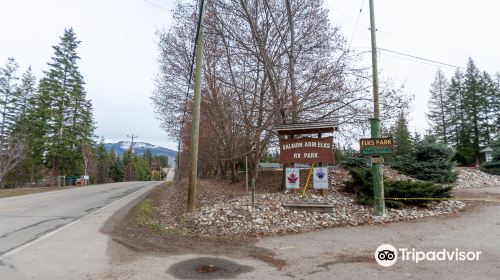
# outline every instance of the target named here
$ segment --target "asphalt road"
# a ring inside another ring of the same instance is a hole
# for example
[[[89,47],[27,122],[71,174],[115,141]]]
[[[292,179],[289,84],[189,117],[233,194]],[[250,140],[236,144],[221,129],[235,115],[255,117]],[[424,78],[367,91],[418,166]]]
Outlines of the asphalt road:
[[[157,185],[157,183],[145,182],[127,182],[122,183],[98,185],[73,189],[49,192],[5,198],[0,199],[0,256],[7,254],[37,239],[80,219],[84,216],[110,204],[119,199],[148,186]]]

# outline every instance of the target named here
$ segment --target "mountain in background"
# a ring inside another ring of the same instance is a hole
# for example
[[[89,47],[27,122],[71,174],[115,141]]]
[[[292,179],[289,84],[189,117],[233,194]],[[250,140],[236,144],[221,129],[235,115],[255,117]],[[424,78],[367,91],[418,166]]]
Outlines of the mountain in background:
[[[133,152],[137,155],[142,155],[148,148],[154,156],[167,156],[169,160],[169,164],[175,162],[177,152],[173,150],[159,146],[143,142],[134,142]],[[112,149],[121,158],[125,152],[130,149],[131,142],[127,141],[121,141],[117,143],[105,143],[104,146],[107,152],[110,152]]]

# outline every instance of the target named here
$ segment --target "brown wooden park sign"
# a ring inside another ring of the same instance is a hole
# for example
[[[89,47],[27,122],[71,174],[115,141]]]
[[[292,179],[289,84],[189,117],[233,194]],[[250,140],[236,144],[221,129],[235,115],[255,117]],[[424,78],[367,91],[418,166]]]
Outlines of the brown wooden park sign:
[[[279,164],[300,163],[308,164],[315,163],[333,163],[334,161],[332,145],[333,141],[333,137],[326,137],[322,138],[310,138],[288,139],[279,139],[280,151]]]

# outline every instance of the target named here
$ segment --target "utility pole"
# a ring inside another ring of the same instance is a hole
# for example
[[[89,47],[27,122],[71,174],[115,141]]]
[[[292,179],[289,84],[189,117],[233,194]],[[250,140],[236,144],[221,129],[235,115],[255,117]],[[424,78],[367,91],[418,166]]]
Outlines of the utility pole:
[[[180,153],[181,141],[180,143],[181,136],[179,139],[177,151],[176,156],[176,162],[174,172],[174,181],[178,181],[180,177],[179,176],[179,171],[180,157]],[[182,127],[181,129],[181,134],[182,132]]]
[[[194,212],[196,204],[197,174],[198,148],[199,131],[200,113],[201,91],[202,57],[203,59],[203,33],[204,11],[204,0],[201,0],[200,6],[198,26],[197,29],[196,53],[195,62],[196,67],[195,72],[194,83],[195,83],[193,100],[192,119],[191,145],[190,152],[189,178],[188,191],[188,212]]]
[[[380,122],[379,99],[378,77],[377,60],[376,33],[374,9],[374,0],[369,0],[370,10],[370,20],[371,42],[372,56],[373,88],[374,110],[373,118],[370,119],[371,127],[371,138],[380,138],[380,129],[381,125]],[[378,216],[384,216],[385,212],[384,187],[383,180],[382,165],[379,160],[378,163],[372,163],[374,193],[375,214]]]
[[[248,193],[248,155],[245,155],[245,191],[247,195]]]
[[[131,147],[130,147],[132,155],[134,152],[133,148],[134,140],[134,139],[138,138],[138,136],[133,134],[133,132],[131,135],[127,135],[127,138],[131,138]]]
[[[136,135],[135,135],[132,133],[131,135],[127,135],[127,138],[131,138],[131,143],[130,150],[131,150],[129,166],[129,178],[127,179],[131,180],[132,178],[132,163],[134,151],[133,149],[134,139],[139,137]]]

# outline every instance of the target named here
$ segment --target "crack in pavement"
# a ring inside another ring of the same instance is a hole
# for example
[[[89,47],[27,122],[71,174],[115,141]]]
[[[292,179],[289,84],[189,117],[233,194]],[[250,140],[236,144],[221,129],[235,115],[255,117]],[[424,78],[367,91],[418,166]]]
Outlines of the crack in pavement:
[[[31,242],[48,233],[62,227],[68,223],[62,223],[64,224],[59,224],[54,227],[48,229],[42,232],[36,234],[34,237],[27,240],[21,244],[19,244],[16,246],[5,251],[0,252],[0,257],[1,257],[11,251],[26,244]],[[74,217],[70,222],[77,220],[80,217]],[[16,231],[9,233],[10,234],[17,232],[21,231],[20,230],[16,230]],[[27,228],[33,226],[33,225],[29,226],[24,228]],[[53,220],[59,220],[57,219],[50,219]],[[2,237],[4,236],[0,237],[0,238],[4,238]],[[45,222],[47,221],[42,221]]]
[[[63,218],[57,218],[40,221],[36,223],[32,224],[16,230],[6,233],[0,236],[0,239],[5,238],[12,234],[20,232],[27,229],[35,227],[48,222],[59,220],[64,220],[73,218],[75,217],[65,217]]]

